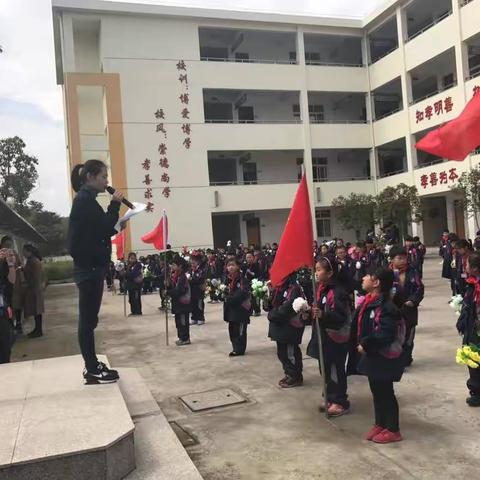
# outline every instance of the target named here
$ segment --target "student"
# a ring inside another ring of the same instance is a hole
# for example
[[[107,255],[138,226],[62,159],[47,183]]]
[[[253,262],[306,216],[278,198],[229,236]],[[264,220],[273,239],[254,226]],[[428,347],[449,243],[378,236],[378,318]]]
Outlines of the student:
[[[296,273],[293,273],[271,292],[269,299],[264,302],[264,308],[268,313],[269,327],[268,336],[277,343],[277,355],[282,365],[285,375],[279,382],[280,388],[291,388],[303,385],[303,368],[302,353],[300,347],[307,317],[308,302],[302,289],[296,278]]]
[[[245,261],[242,266],[242,273],[247,281],[251,283],[253,279],[259,279],[260,275],[259,266],[255,259],[254,252],[250,252],[246,254]],[[253,296],[252,300],[253,312],[255,317],[260,316],[261,314],[260,301],[257,297]]]
[[[187,263],[181,256],[176,256],[172,262],[171,269],[172,273],[170,279],[167,280],[167,294],[170,296],[172,304],[172,313],[174,314],[178,338],[175,345],[180,346],[191,345],[190,339],[189,316],[191,309],[191,291],[189,282],[186,275],[186,271],[188,267]]]
[[[426,253],[426,249],[425,245],[421,242],[419,237],[415,236],[414,238],[413,236],[413,245],[415,248],[417,252],[418,258],[418,270],[421,277],[423,277],[423,269]]]
[[[347,393],[346,359],[348,354],[351,322],[351,303],[347,292],[337,280],[336,269],[328,258],[322,257],[316,262],[315,275],[318,285],[316,293],[316,301],[317,305],[312,308],[312,318],[318,317],[322,336],[322,344],[324,357],[326,392],[326,408],[329,416],[340,416],[348,413],[350,405]],[[318,335],[316,329],[316,322],[313,322],[312,335],[306,354],[314,358],[319,359]]]
[[[480,250],[480,231],[477,231],[476,236],[473,243],[473,249],[476,251],[474,252],[479,252]]]
[[[414,238],[408,234],[405,238],[405,249],[407,256],[407,260],[408,264],[418,271],[419,271],[420,262],[420,258],[417,250],[414,244]]]
[[[362,286],[362,279],[366,273],[367,269],[368,262],[367,253],[367,248],[365,242],[357,242],[356,246],[351,258],[351,275],[353,283],[354,289],[359,295],[363,295]]]
[[[366,251],[366,267],[369,269],[378,268],[381,264],[382,261],[379,249],[377,248],[373,237],[368,237],[365,243]]]
[[[354,289],[353,279],[352,274],[352,259],[348,256],[346,247],[344,245],[336,246],[336,252],[335,261],[333,264],[337,272],[337,277],[349,295],[353,295]]]
[[[399,425],[399,407],[394,391],[394,382],[399,382],[403,374],[402,346],[405,338],[405,327],[404,322],[399,311],[390,299],[390,292],[393,286],[394,275],[392,271],[382,267],[371,273],[367,273],[362,282],[362,287],[366,294],[364,301],[356,310],[352,325],[352,343],[349,358],[348,373],[367,375],[372,394],[375,413],[375,424],[366,435],[366,439],[378,443],[385,444],[402,440]]]
[[[417,270],[410,264],[408,264],[407,253],[401,245],[394,245],[390,251],[390,268],[394,273],[393,296],[393,301],[400,311],[405,321],[406,329],[406,339],[404,347],[404,354],[405,366],[410,366],[413,361],[413,351],[416,326],[418,325],[418,308],[424,296],[424,286]]]
[[[205,325],[205,304],[204,300],[205,296],[206,282],[207,274],[203,259],[202,253],[198,252],[193,252],[190,260],[191,264],[190,282],[191,288],[191,318],[190,325]]]
[[[219,282],[222,276],[222,272],[223,268],[219,259],[213,250],[207,248],[207,277],[210,281]],[[217,303],[219,300],[214,288],[211,288],[209,296],[211,297],[208,303]]]
[[[227,266],[227,279],[224,303],[224,321],[229,324],[229,335],[232,346],[232,350],[229,354],[230,357],[242,356],[245,354],[247,343],[247,327],[250,322],[251,302],[250,285],[241,272],[241,262],[237,259],[233,258],[228,261]]]
[[[480,304],[480,253],[476,252],[469,255],[467,262],[468,279],[466,281],[466,290],[460,315],[456,326],[458,331],[463,337],[463,345],[475,344],[476,345],[480,344],[480,337],[478,331]],[[480,407],[480,368],[472,368],[468,367],[469,373],[469,378],[467,381],[467,387],[470,393],[465,402],[472,407]]]
[[[0,364],[6,363],[10,362],[11,349],[13,336],[13,313],[11,307],[11,302],[13,287],[15,283],[16,275],[16,258],[13,250],[1,247],[0,252]]]
[[[455,267],[453,271],[455,272],[455,289],[457,294],[464,295],[466,290],[467,283],[466,282],[468,276],[467,271],[467,263],[469,255],[472,253],[471,247],[468,241],[464,239],[457,241],[455,245],[455,254],[454,261]]]
[[[142,316],[142,305],[141,300],[142,288],[144,279],[143,274],[143,265],[137,259],[136,253],[129,253],[125,273],[126,286],[128,293],[129,301],[131,312],[129,316]]]

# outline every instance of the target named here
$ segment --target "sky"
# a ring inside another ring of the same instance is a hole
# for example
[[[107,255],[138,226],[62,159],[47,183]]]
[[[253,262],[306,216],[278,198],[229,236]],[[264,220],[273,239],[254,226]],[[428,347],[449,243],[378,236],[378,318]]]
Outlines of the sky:
[[[56,86],[51,5],[51,0],[0,0],[0,44],[4,50],[0,57],[0,138],[18,135],[26,142],[26,153],[39,158],[39,180],[30,198],[43,202],[47,209],[67,216],[70,205],[61,86]],[[119,0],[124,2],[159,4],[242,10],[323,16],[364,17],[386,0],[281,0]]]

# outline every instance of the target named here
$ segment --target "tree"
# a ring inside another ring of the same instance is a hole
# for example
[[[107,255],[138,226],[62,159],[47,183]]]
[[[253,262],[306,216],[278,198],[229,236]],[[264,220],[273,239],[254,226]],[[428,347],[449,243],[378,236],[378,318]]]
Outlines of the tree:
[[[342,196],[335,198],[332,203],[332,206],[336,208],[336,218],[345,230],[351,230],[360,231],[363,229],[369,229],[373,227],[374,223],[375,199],[372,195],[351,193],[349,197],[346,198]]]
[[[460,195],[461,195],[464,207],[466,210],[469,217],[474,219],[477,230],[479,228],[478,215],[480,211],[480,168],[476,167],[467,172],[462,173],[458,180],[458,184],[450,189]]]
[[[24,151],[26,145],[20,137],[16,136],[0,140],[0,197],[6,201],[12,198],[17,205],[24,205],[38,178],[37,168],[38,162],[37,158],[26,154]]]
[[[394,187],[387,187],[375,197],[376,204],[375,211],[375,216],[378,222],[391,222],[398,226],[400,231],[400,235],[404,238],[407,233],[407,225],[413,221],[417,222],[421,221],[420,199],[418,195],[418,189],[414,186],[410,186],[402,183]]]

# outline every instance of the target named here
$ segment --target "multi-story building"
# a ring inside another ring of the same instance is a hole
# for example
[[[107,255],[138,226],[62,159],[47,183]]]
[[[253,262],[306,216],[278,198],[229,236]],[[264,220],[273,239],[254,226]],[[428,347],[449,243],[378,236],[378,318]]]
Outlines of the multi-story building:
[[[415,142],[431,129],[459,115],[480,84],[480,0],[391,0],[366,19],[326,18],[82,0],[53,0],[54,24],[58,82],[63,85],[70,167],[89,158],[103,158],[111,167],[111,182],[132,200],[146,202],[153,211],[136,217],[129,228],[129,246],[136,251],[147,251],[139,236],[151,230],[166,208],[169,219],[172,246],[222,246],[228,241],[259,244],[279,240],[302,170],[306,170],[318,239],[340,236],[352,241],[366,233],[343,231],[332,207],[333,198],[353,192],[372,194],[401,183],[417,186],[425,215],[422,223],[412,225],[413,232],[423,236],[427,244],[435,244],[444,228],[472,237],[477,227],[467,216],[451,189],[461,173],[479,163],[480,155],[471,155],[463,162],[452,162],[416,151]]]

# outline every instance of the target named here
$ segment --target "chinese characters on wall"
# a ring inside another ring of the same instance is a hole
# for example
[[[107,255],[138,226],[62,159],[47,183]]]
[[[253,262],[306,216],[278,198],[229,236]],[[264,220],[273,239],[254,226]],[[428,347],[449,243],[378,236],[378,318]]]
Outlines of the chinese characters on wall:
[[[431,105],[427,105],[424,110],[416,110],[416,122],[417,124],[426,120],[430,120],[434,115],[438,116],[444,113],[448,113],[452,111],[454,106],[453,101],[451,97],[447,97],[443,100],[439,100]]]
[[[454,183],[459,177],[457,172],[457,168],[453,168],[444,171],[436,172],[431,172],[429,175],[425,174],[420,177],[420,184],[423,189],[427,189],[439,185],[445,185],[449,183]]]
[[[184,60],[180,60],[176,65],[177,70],[179,75],[178,80],[182,89],[179,96],[182,122],[181,128],[184,138],[182,143],[185,149],[190,149],[192,143],[191,136],[190,112],[189,109],[190,96],[189,91],[187,66]]]

